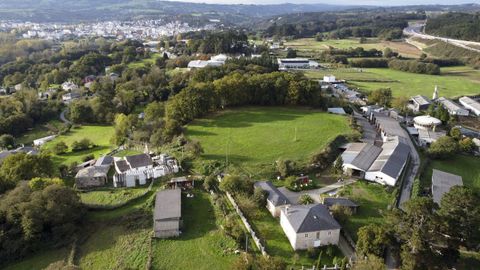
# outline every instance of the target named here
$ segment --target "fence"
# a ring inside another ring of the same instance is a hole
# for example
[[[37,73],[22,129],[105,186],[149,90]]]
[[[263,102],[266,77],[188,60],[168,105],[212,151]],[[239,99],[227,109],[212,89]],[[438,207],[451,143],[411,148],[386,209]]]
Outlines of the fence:
[[[231,193],[226,192],[226,195],[229,200],[234,207],[237,213],[240,217],[247,230],[251,235],[254,242],[259,250],[261,251],[262,255],[266,256],[268,255],[265,250],[265,247],[261,244],[260,240],[256,235],[255,231],[254,231],[246,218],[243,213],[238,206],[234,199],[230,194]]]

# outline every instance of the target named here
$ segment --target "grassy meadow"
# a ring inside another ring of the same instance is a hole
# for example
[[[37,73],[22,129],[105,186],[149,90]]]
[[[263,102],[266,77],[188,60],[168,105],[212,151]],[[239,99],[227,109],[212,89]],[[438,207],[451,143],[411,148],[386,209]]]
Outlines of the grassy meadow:
[[[450,173],[462,176],[463,184],[468,187],[473,188],[480,190],[480,157],[468,156],[458,154],[454,158],[450,158],[446,160],[432,160],[429,165],[426,169],[422,177],[423,186],[428,187],[432,186],[431,185],[432,169],[436,169]]]
[[[62,164],[68,165],[74,162],[80,163],[82,162],[82,158],[88,155],[93,155],[97,158],[102,155],[108,153],[114,147],[110,142],[111,137],[113,136],[114,130],[112,126],[101,126],[85,125],[76,128],[72,128],[67,134],[59,136],[52,141],[45,144],[42,148],[52,149],[56,143],[63,141],[68,145],[69,149],[67,153],[53,156],[53,160],[57,165]],[[81,140],[85,138],[90,140],[97,146],[91,149],[75,152],[71,151],[72,142]]]
[[[441,69],[442,75],[433,75],[417,74],[393,70],[385,68],[369,68],[365,69],[347,68],[307,71],[304,73],[309,77],[313,79],[322,79],[324,75],[334,75],[339,79],[347,80],[350,85],[363,91],[367,92],[382,88],[390,88],[395,96],[409,96],[421,94],[431,98],[435,87],[438,84],[440,96],[451,97],[455,97],[463,95],[476,94],[480,94],[480,71],[469,67],[447,67]]]
[[[55,133],[53,129],[60,129],[63,127],[63,123],[59,120],[55,119],[43,124],[39,124],[34,127],[16,139],[17,144],[33,145],[33,140],[37,139],[51,135]]]
[[[313,38],[303,38],[284,42],[285,47],[289,47],[298,51],[302,55],[307,55],[329,49],[331,47],[339,49],[344,49],[361,47],[366,50],[375,49],[383,51],[387,47],[400,54],[405,57],[419,57],[422,52],[414,46],[404,42],[398,41],[383,41],[376,38],[368,38],[365,43],[361,43],[359,38],[338,39],[334,39],[319,41],[317,41]]]
[[[347,117],[301,108],[255,107],[249,107],[236,110],[230,110],[222,112],[209,118],[195,120],[187,126],[186,133],[188,137],[199,141],[204,150],[203,160],[216,160],[224,162],[228,153],[229,164],[235,164],[250,167],[267,166],[271,165],[280,158],[298,161],[304,161],[316,152],[322,150],[328,143],[341,134],[348,134],[353,132],[349,126],[349,122]]]
[[[349,198],[358,204],[359,206],[357,213],[352,215],[343,226],[345,229],[356,242],[357,238],[357,232],[359,228],[369,224],[375,223],[380,224],[384,222],[382,215],[382,212],[387,210],[389,205],[392,200],[392,195],[387,192],[384,187],[378,184],[370,183],[363,181],[359,181],[351,185],[344,187],[341,195]]]
[[[148,185],[138,187],[130,188],[102,188],[80,193],[80,198],[82,202],[86,204],[105,205],[117,205],[126,202],[139,196],[145,192],[148,188]]]

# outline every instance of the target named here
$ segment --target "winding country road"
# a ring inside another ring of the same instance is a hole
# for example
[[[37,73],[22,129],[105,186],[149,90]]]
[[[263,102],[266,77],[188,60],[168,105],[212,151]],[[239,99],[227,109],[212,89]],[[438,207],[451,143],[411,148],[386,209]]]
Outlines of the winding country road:
[[[422,30],[426,23],[416,23],[411,25],[403,30],[404,35],[412,37],[416,37],[424,39],[432,40],[436,39],[465,49],[473,51],[480,52],[480,42],[476,42],[463,40],[454,39],[441,37],[425,34]],[[415,45],[407,39],[407,42],[415,46]],[[477,48],[471,46],[473,46],[479,47]]]
[[[66,118],[65,114],[68,113],[68,108],[65,109],[61,112],[59,117],[62,122],[66,124],[70,124],[71,122]]]

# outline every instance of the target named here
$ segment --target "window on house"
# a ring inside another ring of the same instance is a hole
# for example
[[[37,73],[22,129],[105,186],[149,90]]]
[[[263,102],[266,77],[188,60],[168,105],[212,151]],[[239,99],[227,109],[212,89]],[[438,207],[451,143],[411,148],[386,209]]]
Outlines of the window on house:
[[[308,236],[308,234],[305,234],[306,239]]]
[[[328,235],[331,235],[331,232],[329,230]]]
[[[316,238],[319,239],[320,237],[320,232],[317,232],[316,234]]]

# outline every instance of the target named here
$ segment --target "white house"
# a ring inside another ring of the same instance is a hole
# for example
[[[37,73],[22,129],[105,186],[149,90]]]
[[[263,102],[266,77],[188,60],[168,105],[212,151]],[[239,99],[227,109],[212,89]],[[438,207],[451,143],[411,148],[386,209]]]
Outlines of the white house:
[[[57,136],[55,135],[51,135],[49,136],[37,139],[36,138],[33,142],[34,146],[40,146],[46,143],[47,142],[51,141]]]
[[[335,219],[331,215],[327,207],[322,204],[313,204],[311,205],[298,205],[285,207],[281,212],[280,219],[280,224],[291,245],[294,250],[302,250],[332,244],[337,245],[339,241],[341,227]]]
[[[332,83],[336,82],[336,77],[332,75],[327,75],[323,77],[323,82],[328,83]]]
[[[304,58],[285,58],[283,59],[278,59],[279,70],[301,69],[314,69],[319,67],[319,64],[315,61]]]
[[[480,116],[480,103],[477,101],[469,97],[465,97],[467,96],[460,98],[459,101],[463,106],[473,112],[475,115]]]
[[[290,202],[286,196],[282,193],[269,181],[263,181],[259,182],[255,182],[255,188],[259,188],[267,192],[268,194],[267,200],[267,204],[266,206],[270,213],[275,217],[279,217],[281,212],[281,210],[290,205]]]
[[[62,101],[66,103],[68,103],[76,99],[78,99],[82,96],[78,93],[74,92],[69,92],[71,93],[67,93],[63,95],[62,96]]]
[[[171,190],[165,190],[157,192],[156,196],[154,214],[154,233],[155,237],[160,238],[165,238],[179,236],[181,232],[180,228],[182,224],[181,213],[181,189],[173,189]]]
[[[463,108],[459,105],[451,100],[443,97],[441,97],[436,100],[446,109],[447,109],[450,115],[467,116],[469,115],[469,111],[468,110]]]
[[[69,92],[74,91],[79,89],[78,85],[77,85],[74,83],[70,81],[69,81],[62,83],[62,85],[61,86],[64,91],[68,91]]]
[[[132,187],[146,184],[147,179],[159,178],[168,174],[174,173],[179,171],[179,167],[176,165],[176,159],[173,165],[170,161],[173,159],[160,159],[162,163],[154,163],[148,154],[138,154],[140,155],[127,156],[122,158],[114,157],[115,174],[113,178],[113,183],[115,187]]]

